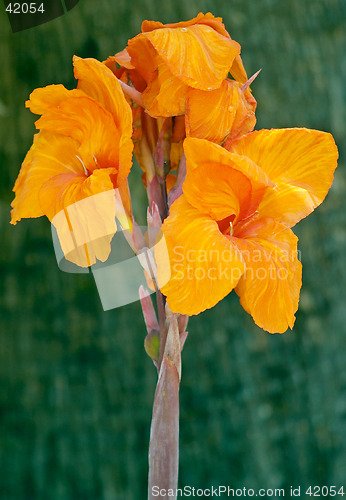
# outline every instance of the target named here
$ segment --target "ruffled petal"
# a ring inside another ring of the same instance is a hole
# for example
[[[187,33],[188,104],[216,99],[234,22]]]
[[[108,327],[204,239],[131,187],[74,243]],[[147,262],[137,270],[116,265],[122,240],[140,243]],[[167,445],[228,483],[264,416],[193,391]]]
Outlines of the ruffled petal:
[[[74,56],[73,60],[75,76],[78,81],[78,88],[102,105],[105,109],[111,113],[118,128],[125,131],[131,128],[132,123],[131,110],[125,99],[122,89],[117,79],[109,68],[102,63],[94,59],[84,59]]]
[[[142,32],[147,32],[163,28],[182,28],[194,25],[195,24],[204,24],[214,29],[215,31],[224,36],[230,38],[230,36],[225,27],[222,21],[222,18],[213,16],[209,11],[207,14],[200,13],[194,18],[190,20],[176,23],[164,24],[160,22],[154,21],[149,21],[145,20],[142,24]]]
[[[142,94],[143,101],[147,112],[149,114],[153,117],[165,117],[176,116],[184,114],[186,105],[186,94],[188,86],[172,74],[165,62],[159,57],[157,57],[158,64],[154,79],[150,83]]]
[[[165,62],[174,76],[178,77],[187,85],[203,90],[212,90],[218,88],[227,76],[230,69],[235,58],[240,52],[240,45],[233,40],[218,33],[212,28],[206,25],[200,24],[179,28],[169,28],[159,29],[144,33],[140,36],[147,37],[159,55]]]
[[[131,62],[148,85],[141,95],[147,112],[154,117],[166,117],[179,115],[185,113],[185,103],[186,93],[188,86],[172,73],[163,58],[159,56],[150,42],[144,35],[139,35],[129,41],[128,52],[131,57]]]
[[[105,62],[107,66],[107,62],[109,63],[114,60],[116,62],[121,66],[126,68],[127,69],[135,69],[131,62],[131,58],[126,48],[113,56],[109,56],[106,62]]]
[[[204,139],[220,144],[226,139],[230,141],[241,135],[245,134],[253,130],[256,122],[253,103],[248,103],[237,82],[229,80],[224,80],[220,88],[210,91],[204,91],[191,88],[187,91],[186,116],[186,125],[187,135]]]
[[[164,222],[162,229],[164,236],[164,241],[162,245],[157,245],[155,255],[158,267],[158,273],[159,285],[165,284],[161,287],[162,293],[166,295],[168,304],[172,311],[190,315],[197,314],[213,306],[223,298],[235,287],[244,271],[244,266],[242,256],[229,237],[222,235],[217,224],[206,215],[201,214],[187,202],[183,194],[171,207],[170,215]]]
[[[25,105],[30,109],[32,113],[41,115],[46,112],[48,108],[59,106],[61,102],[68,98],[73,97],[80,97],[85,96],[84,92],[78,89],[68,90],[63,85],[59,84],[60,85],[50,85],[43,88],[39,88],[34,90],[30,95],[29,99]]]
[[[230,151],[250,158],[263,169],[275,184],[275,193],[268,190],[259,208],[261,216],[275,217],[278,222],[282,222],[291,227],[312,212],[324,199],[332,183],[334,171],[337,165],[338,152],[333,137],[328,133],[302,128],[304,129],[283,129],[263,130],[254,132],[237,140],[230,145]]]
[[[212,143],[206,140],[198,139],[189,137],[184,142],[184,147],[187,163],[187,169],[188,173],[193,170],[198,168],[204,164],[208,164],[210,169],[210,178],[213,178],[213,173],[212,164],[217,165],[221,165],[225,168],[236,170],[251,182],[251,198],[242,198],[242,193],[237,191],[237,195],[241,201],[241,211],[242,217],[252,214],[257,208],[264,195],[266,188],[274,186],[264,171],[248,158],[236,154],[230,153],[220,146]],[[189,201],[193,206],[200,207],[200,203],[199,196],[190,196]],[[202,184],[198,189],[203,190]],[[222,172],[222,169],[218,168],[218,172]],[[185,183],[183,189],[185,192]],[[202,182],[206,182],[205,178]]]
[[[294,226],[298,222],[312,212],[317,205],[314,202],[308,190],[283,182],[277,181],[275,189],[268,189],[263,198],[258,209],[258,211],[261,217],[269,217],[290,227]]]
[[[233,58],[240,50],[239,44],[225,37],[206,25],[199,24],[194,27],[190,22],[188,27],[160,29],[139,35],[130,41],[126,53],[131,57],[131,63],[141,74],[147,83],[147,88],[143,93],[143,99],[148,113],[154,116],[176,116],[184,113],[186,93],[189,85],[196,88],[207,90],[218,88],[227,75],[232,62],[228,59]],[[228,52],[232,45],[233,55]],[[228,51],[225,56],[226,47]],[[192,63],[195,59],[197,63]]]
[[[241,252],[246,264],[246,270],[236,287],[236,291],[245,310],[251,314],[256,324],[270,333],[284,333],[288,327],[292,329],[295,319],[295,313],[298,307],[301,284],[301,271],[302,267],[297,255],[297,238],[292,231],[285,226],[277,223],[271,219],[261,219],[240,227],[236,228],[234,242]]]
[[[247,75],[240,55],[239,55],[235,57],[235,58],[230,69],[230,73],[236,81],[240,82],[242,84],[246,83],[248,79]]]
[[[198,210],[201,214],[207,214],[215,221],[220,221],[234,214],[234,222],[235,224],[239,216],[240,220],[248,215],[248,209],[251,204],[251,200],[252,188],[250,179],[238,170],[231,167],[232,163],[224,164],[209,162],[205,162],[195,169],[188,171],[183,187],[183,191],[188,202]]]
[[[139,34],[128,42],[127,52],[131,59],[131,63],[136,69],[144,79],[148,85],[157,78],[158,55],[153,46],[150,42],[147,37],[142,34]]]
[[[108,258],[111,250],[110,243],[117,229],[115,220],[116,212],[115,191],[112,187],[112,183],[110,179],[112,169],[99,169],[86,179],[67,179],[64,175],[51,179],[42,189],[41,203],[45,206],[46,211],[53,212],[60,208],[52,219],[52,223],[56,228],[62,250],[66,259],[82,267],[87,267],[95,264],[97,259],[103,262]]]
[[[107,169],[96,169],[90,176],[71,174],[60,174],[49,179],[42,185],[39,194],[39,202],[45,214],[51,221],[56,214],[67,207],[82,200],[106,191],[114,190],[112,178],[116,173],[115,169],[109,168]],[[107,218],[107,214],[101,215]]]
[[[221,144],[230,132],[236,113],[236,107],[239,101],[234,85],[228,85],[226,79],[217,90],[206,91],[190,88],[187,93],[186,112],[186,132],[188,136],[204,139]]]
[[[107,168],[112,167],[118,170],[120,161],[119,157],[120,131],[118,130],[111,114],[107,111],[98,103],[88,96],[83,97],[71,97],[63,101],[59,106],[54,108],[50,107],[47,111],[36,123],[37,129],[43,129],[63,135],[74,139],[80,143],[78,153],[85,167],[89,173],[98,168]]]
[[[15,198],[12,203],[11,222],[13,225],[22,218],[33,217],[38,217],[46,214],[45,213],[39,201],[39,193],[42,186],[51,178],[61,174],[68,174],[72,176],[85,176],[85,171],[81,162],[78,158],[78,149],[79,145],[77,141],[69,137],[65,137],[46,131],[42,131],[35,135],[33,144],[26,156],[21,168],[19,175],[14,186]]]
[[[120,136],[119,149],[119,176],[123,179],[127,178],[132,164],[132,158],[133,144],[131,139],[132,133],[132,111],[124,96],[122,89],[117,79],[110,69],[100,62],[94,59],[82,59],[74,56],[73,60],[75,72],[75,76],[78,80],[78,88],[94,99],[103,106],[106,110],[112,114],[116,126],[119,131]]]

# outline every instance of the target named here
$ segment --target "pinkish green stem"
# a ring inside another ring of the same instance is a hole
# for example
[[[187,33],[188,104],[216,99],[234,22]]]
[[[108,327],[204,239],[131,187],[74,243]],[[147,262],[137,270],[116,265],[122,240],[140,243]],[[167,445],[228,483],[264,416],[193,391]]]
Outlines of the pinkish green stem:
[[[179,393],[181,366],[181,347],[178,320],[177,315],[173,314],[168,310],[168,317],[165,324],[168,329],[163,357],[160,365],[158,381],[155,394],[150,435],[149,460],[148,500],[156,498],[166,498],[157,494],[161,490],[176,492],[178,484],[179,446]]]

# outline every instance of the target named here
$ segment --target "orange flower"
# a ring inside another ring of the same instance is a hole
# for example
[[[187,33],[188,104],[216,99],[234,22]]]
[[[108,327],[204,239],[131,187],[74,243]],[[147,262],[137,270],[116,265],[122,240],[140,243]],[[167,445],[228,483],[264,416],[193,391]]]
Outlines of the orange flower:
[[[330,134],[306,129],[285,129],[281,130],[263,130],[249,134],[233,142],[229,151],[205,140],[186,138],[184,145],[187,162],[187,176],[183,186],[183,195],[172,205],[169,217],[165,220],[162,228],[168,249],[168,255],[163,251],[157,252],[158,276],[161,283],[167,283],[162,288],[172,311],[190,315],[196,314],[213,306],[235,288],[244,309],[251,314],[257,325],[272,333],[285,331],[293,326],[298,305],[301,282],[301,265],[297,257],[297,238],[289,228],[314,210],[323,200],[331,186],[338,155],[334,140]]]
[[[106,260],[110,251],[110,242],[116,230],[115,214],[126,219],[130,216],[131,210],[127,179],[132,163],[132,123],[131,110],[125,99],[118,81],[111,71],[103,64],[93,59],[82,59],[74,57],[75,76],[78,80],[77,89],[71,91],[60,85],[51,85],[34,91],[25,105],[34,113],[42,115],[35,125],[41,131],[35,136],[33,144],[24,161],[14,188],[15,198],[13,204],[11,224],[16,224],[21,218],[47,216],[56,227],[64,254],[68,260],[85,267],[95,263],[96,259]]]
[[[165,25],[159,22],[147,21],[142,22],[142,33],[129,41],[127,49],[107,59],[106,63],[116,74],[115,63],[116,61],[128,75],[128,83],[142,93],[142,98],[147,113],[153,117],[165,117],[185,115],[186,135],[210,140],[220,144],[252,131],[256,122],[255,115],[256,103],[249,88],[243,89],[242,85],[247,81],[247,76],[240,57],[240,45],[231,38],[224,26],[221,18],[215,18],[211,13],[201,14],[189,21]],[[229,72],[236,80],[227,79]],[[143,81],[147,83],[143,90]]]
[[[222,22],[222,18],[216,18],[210,13],[205,15],[201,13],[190,21],[164,25],[160,22],[146,21],[142,22],[142,33],[129,41],[127,49],[117,54],[115,58],[119,64],[129,69],[136,69],[146,82],[147,86],[143,94],[143,99],[147,112],[154,117],[161,116],[176,116],[184,113],[186,92],[189,87],[204,90],[211,90],[219,88],[222,82],[227,76],[233,64],[238,72],[246,75],[239,56],[240,52],[240,45],[231,39]]]

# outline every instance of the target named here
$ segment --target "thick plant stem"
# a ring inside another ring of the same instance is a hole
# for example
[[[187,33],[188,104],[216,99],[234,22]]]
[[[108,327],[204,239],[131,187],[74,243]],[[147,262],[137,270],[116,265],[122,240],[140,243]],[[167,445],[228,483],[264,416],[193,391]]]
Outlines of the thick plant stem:
[[[187,319],[171,312],[158,286],[156,275],[152,272],[152,279],[155,284],[158,319],[150,300],[143,288],[140,292],[143,312],[148,332],[145,342],[145,348],[158,370],[158,380],[154,400],[150,435],[149,458],[148,500],[167,498],[159,492],[176,492],[178,483],[179,449],[179,392],[181,373],[181,350],[187,334],[185,330],[187,323]],[[166,119],[160,130],[157,124],[153,124],[153,119],[142,113],[141,163],[144,167],[146,178],[146,185],[149,203],[148,218],[148,231],[149,245],[154,246],[163,220],[168,216],[169,210],[166,186],[166,178],[170,165],[170,142],[172,131],[172,119]],[[176,498],[176,495],[170,495],[170,498]]]
[[[158,381],[155,394],[150,435],[149,458],[148,500],[167,497],[159,495],[161,490],[171,490],[175,493],[178,485],[179,443],[179,392],[181,369],[181,346],[178,319],[178,315],[171,313],[166,306],[166,322],[167,334],[163,356],[159,368]],[[176,498],[175,495],[169,498]]]

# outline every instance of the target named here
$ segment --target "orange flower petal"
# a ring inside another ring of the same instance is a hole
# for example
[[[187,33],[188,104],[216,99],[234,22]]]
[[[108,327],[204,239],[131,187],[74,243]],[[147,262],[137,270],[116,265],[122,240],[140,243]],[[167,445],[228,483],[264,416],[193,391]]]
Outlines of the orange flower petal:
[[[59,106],[61,102],[68,98],[73,97],[78,97],[85,96],[85,93],[83,91],[76,89],[70,90],[66,89],[63,85],[59,84],[60,85],[51,85],[41,88],[36,89],[31,93],[28,101],[26,101],[26,106],[30,109],[32,113],[41,115],[46,112],[48,108],[53,107]]]
[[[158,57],[159,57],[153,46],[147,38],[143,35],[139,34],[128,42],[127,52],[131,58],[131,63],[136,69],[144,79],[148,85],[157,77]]]
[[[172,74],[165,62],[158,57],[158,63],[157,70],[155,77],[142,94],[143,101],[146,108],[147,113],[154,117],[164,117],[177,116],[185,113],[185,103],[188,86]]]
[[[137,68],[148,85],[142,96],[148,113],[152,116],[176,116],[185,113],[185,99],[188,85],[199,89],[208,90],[218,88],[227,75],[233,60],[240,51],[240,46],[228,37],[222,35],[206,24],[193,24],[195,20],[172,28],[157,29],[142,34],[129,41],[129,45],[126,54],[130,55],[132,65]],[[212,25],[215,20],[212,15]],[[195,65],[191,61],[196,61]]]
[[[227,76],[234,59],[240,52],[240,45],[236,42],[218,33],[212,28],[206,25],[199,24],[181,28],[168,28],[160,29],[144,33],[138,36],[147,37],[161,58],[165,61],[173,75],[179,78],[187,85],[204,90],[210,90],[218,88]]]
[[[63,137],[47,131],[42,131],[35,135],[33,144],[26,156],[14,187],[14,191],[16,195],[12,203],[11,222],[13,225],[22,218],[33,217],[38,217],[46,214],[40,205],[39,196],[40,187],[51,178],[60,174],[69,174],[73,176],[81,176],[86,175],[81,161],[77,158],[79,143],[70,137]]]
[[[221,143],[227,138],[228,142],[239,136],[247,133],[253,130],[256,122],[253,103],[248,103],[237,82],[229,80],[224,80],[220,88],[210,91],[205,91],[189,88],[187,92],[186,115],[186,125],[187,135],[209,140],[216,143]]]
[[[102,63],[94,59],[84,59],[74,56],[73,60],[75,76],[78,80],[78,89],[83,91],[99,103],[108,111],[112,114],[116,124],[120,130],[131,127],[131,110],[126,101],[119,83],[117,79],[109,68]]]
[[[94,99],[103,106],[106,110],[112,114],[116,126],[119,131],[120,136],[119,149],[119,177],[123,179],[127,178],[132,164],[132,158],[133,144],[131,139],[132,133],[132,111],[125,98],[119,82],[111,70],[102,63],[94,59],[82,59],[75,56],[73,59],[75,71],[75,76],[78,80],[78,88]]]
[[[131,61],[147,84],[147,88],[143,91],[142,96],[147,112],[154,117],[167,116],[176,116],[185,112],[185,100],[187,85],[176,77],[172,73],[163,59],[159,56],[150,42],[144,35],[139,35],[129,41],[128,52],[131,57]]]
[[[142,24],[142,32],[147,32],[163,28],[179,28],[191,26],[195,24],[204,24],[211,27],[216,31],[222,35],[226,37],[230,37],[222,21],[222,17],[214,17],[210,12],[206,14],[200,13],[194,18],[190,20],[181,22],[168,24],[164,24],[160,22],[153,21],[149,21],[145,20]]]
[[[280,181],[276,181],[276,188],[267,190],[258,209],[258,211],[261,217],[270,217],[279,222],[283,223],[289,227],[293,226],[302,219],[314,211],[317,205],[314,202],[308,190]]]
[[[112,183],[110,179],[112,169],[99,169],[86,179],[69,179],[63,174],[49,181],[42,189],[42,196],[41,203],[45,205],[48,212],[53,199],[52,212],[56,211],[58,207],[63,208],[52,218],[52,223],[56,228],[62,250],[66,259],[82,267],[87,267],[95,264],[97,259],[103,262],[108,258],[111,249],[110,242],[117,229],[115,220],[116,212],[115,191],[112,187]]]
[[[274,186],[264,171],[248,158],[236,154],[230,153],[220,146],[205,140],[190,137],[184,140],[184,148],[187,161],[187,169],[188,173],[206,163],[211,164],[227,166],[230,168],[238,171],[250,180],[252,188],[251,195],[251,201],[246,205],[247,209],[242,208],[242,214],[244,217],[247,210],[248,216],[256,210],[268,186]],[[198,197],[193,198],[191,195],[189,202],[195,206],[200,204]],[[212,170],[209,177],[213,177]],[[202,192],[203,184],[199,188]],[[185,192],[185,183],[182,190]],[[204,178],[201,182],[207,182]],[[217,195],[220,196],[220,191]],[[241,194],[239,194],[241,200]]]
[[[236,81],[240,82],[242,84],[246,83],[248,79],[247,74],[243,65],[243,63],[240,55],[239,55],[235,57],[235,58],[230,69],[230,73]]]
[[[120,132],[115,125],[112,115],[99,104],[88,96],[76,98],[72,97],[64,100],[58,107],[54,108],[50,107],[47,111],[36,123],[36,127],[60,134],[64,136],[71,137],[80,143],[78,153],[85,167],[89,173],[95,169],[100,167],[104,168],[113,167],[118,170],[120,161],[119,156]]]
[[[297,310],[301,285],[301,271],[302,267],[297,257],[297,243],[298,239],[290,229],[269,219],[260,219],[247,225],[235,233],[234,242],[241,252],[246,264],[246,270],[236,287],[236,291],[245,310],[251,314],[256,324],[270,333],[284,333],[288,327],[292,329],[295,319],[294,315]]]
[[[97,169],[89,176],[63,173],[55,176],[46,181],[42,186],[39,192],[39,198],[40,204],[44,212],[50,220],[59,212],[65,208],[79,201],[93,196],[106,191],[114,190],[114,186],[111,177],[116,175],[116,169],[109,168],[105,169]],[[101,214],[107,219],[107,213]]]
[[[254,183],[256,181],[261,184],[268,186],[274,187],[274,183],[270,180],[268,176],[257,164],[247,157],[235,154],[226,150],[222,147],[207,140],[189,137],[184,140],[184,150],[187,158],[189,158],[189,168],[193,169],[198,167],[202,163],[206,161],[210,161],[218,163],[226,164],[230,161],[234,162],[234,167],[251,179]]]
[[[177,175],[175,174],[167,174],[165,182],[166,182],[166,186],[167,194],[169,193],[171,189],[175,186],[177,179]]]
[[[51,221],[57,213],[63,210],[70,205],[82,199],[83,199],[83,184],[88,177],[84,174],[60,173],[46,181],[41,187],[39,191],[39,202],[44,213],[48,218]],[[88,193],[84,196],[87,197]]]
[[[241,254],[228,237],[221,234],[217,224],[206,215],[201,214],[187,202],[183,194],[171,207],[170,215],[164,222],[162,229],[168,251],[168,255],[163,251],[156,251],[155,255],[158,267],[158,274],[159,284],[165,283],[161,290],[167,297],[167,301],[172,311],[190,315],[197,314],[213,306],[223,298],[235,287],[244,271],[244,266]],[[166,284],[170,271],[170,279]]]
[[[230,151],[238,154],[247,156],[263,169],[275,184],[275,192],[267,191],[259,208],[262,217],[270,217],[291,227],[312,212],[324,199],[332,183],[334,171],[337,165],[338,152],[333,137],[326,132],[304,129],[283,129],[263,130],[254,132],[237,140],[230,145]]]
[[[230,132],[235,117],[236,107],[239,102],[239,97],[236,93],[236,85],[231,85],[225,80],[218,89],[210,91],[206,91],[190,88],[187,93],[186,112],[186,130],[187,136],[190,136],[208,140],[220,144]]]
[[[127,69],[135,69],[133,65],[131,63],[131,58],[126,48],[124,50],[119,52],[113,56],[108,57],[106,64],[107,66],[107,62],[109,63],[114,60],[116,62],[121,66],[126,68]]]
[[[239,218],[245,218],[248,214],[248,208],[251,203],[251,193],[252,191],[251,182],[243,173],[231,167],[232,163],[224,164],[209,162],[205,162],[195,169],[188,171],[183,187],[184,194],[188,202],[198,210],[201,214],[207,214],[215,221],[219,221],[233,215],[235,216],[234,223]]]

